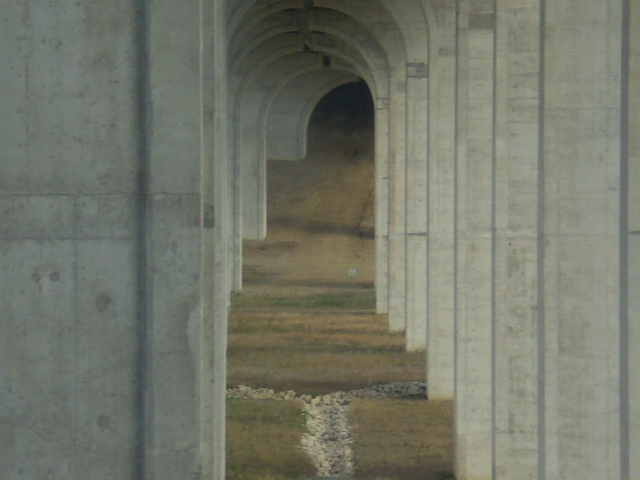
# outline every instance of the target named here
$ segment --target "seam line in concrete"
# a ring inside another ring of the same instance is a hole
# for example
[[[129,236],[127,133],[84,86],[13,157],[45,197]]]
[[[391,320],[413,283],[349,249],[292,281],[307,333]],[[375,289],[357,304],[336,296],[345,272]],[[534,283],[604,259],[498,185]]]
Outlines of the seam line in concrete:
[[[538,67],[539,71],[538,90],[538,168],[537,243],[537,354],[537,376],[537,402],[538,430],[537,435],[538,457],[538,480],[544,480],[546,476],[546,450],[545,383],[546,372],[545,355],[546,334],[545,327],[545,298],[544,277],[545,273],[544,264],[545,255],[544,244],[544,201],[545,189],[544,166],[544,142],[545,68],[545,26],[546,0],[540,0],[539,10],[539,52]]]
[[[619,387],[620,417],[620,472],[621,478],[626,479],[630,476],[630,435],[629,360],[629,317],[628,284],[629,275],[628,262],[629,239],[627,234],[628,230],[629,170],[629,146],[628,142],[629,128],[629,91],[630,57],[630,0],[622,0],[622,15],[621,36],[622,40],[621,55],[621,112],[620,135],[620,211],[619,252],[620,284],[619,288],[620,328],[619,334],[620,350],[620,383]]]
[[[138,223],[137,240],[137,295],[138,299],[137,312],[138,353],[137,360],[137,375],[138,388],[136,406],[138,421],[136,436],[136,452],[135,475],[141,480],[147,478],[147,420],[147,371],[149,366],[147,361],[148,349],[148,295],[147,270],[148,266],[147,257],[147,233],[148,211],[147,199],[149,171],[149,140],[148,135],[150,107],[149,102],[149,49],[148,35],[149,25],[147,0],[138,0],[137,5],[138,9],[137,36],[138,43],[137,58],[137,84],[139,122],[138,127],[138,165],[139,171],[137,177],[137,219]]]
[[[497,452],[496,423],[497,416],[496,407],[496,368],[497,356],[496,347],[497,343],[496,332],[496,324],[497,300],[496,296],[497,282],[496,276],[497,272],[497,213],[496,209],[497,197],[496,179],[497,175],[497,157],[496,153],[497,115],[498,104],[497,100],[498,88],[498,56],[497,52],[498,46],[498,23],[497,0],[493,0],[492,4],[493,14],[493,43],[492,74],[493,78],[492,95],[492,133],[491,160],[492,164],[491,179],[491,330],[490,334],[491,339],[491,436],[492,478],[497,478]]]

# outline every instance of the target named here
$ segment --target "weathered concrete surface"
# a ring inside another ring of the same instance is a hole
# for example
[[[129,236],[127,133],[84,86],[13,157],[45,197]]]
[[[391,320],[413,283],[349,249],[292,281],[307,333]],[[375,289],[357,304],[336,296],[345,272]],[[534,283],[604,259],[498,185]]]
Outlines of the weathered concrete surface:
[[[628,90],[622,90],[623,106],[622,129],[627,138],[622,144],[622,182],[621,186],[623,222],[627,220],[626,229],[626,242],[622,242],[621,258],[624,272],[625,258],[628,263],[628,282],[622,292],[623,307],[622,338],[621,350],[628,349],[628,360],[622,371],[622,388],[628,390],[628,402],[622,402],[622,436],[629,439],[626,449],[629,453],[628,478],[636,478],[640,476],[640,298],[636,292],[640,291],[640,33],[640,1],[632,0],[627,7],[629,11],[623,11],[623,18],[629,18],[628,30],[623,32],[623,41],[629,40],[628,58],[623,55],[623,73],[628,75]],[[628,302],[625,319],[624,301]],[[625,172],[628,183],[624,182]],[[626,465],[622,464],[624,474]]]
[[[368,80],[376,103],[376,217],[378,310],[389,312],[391,330],[407,332],[407,349],[428,349],[429,396],[446,399],[454,393],[454,353],[458,478],[634,478],[640,474],[639,303],[638,184],[639,0],[541,0],[377,1],[316,0],[314,12],[307,2],[254,1],[73,3],[4,1],[0,22],[1,65],[0,264],[2,275],[0,386],[6,397],[0,406],[0,470],[11,478],[137,478],[224,477],[224,375],[226,322],[231,269],[238,287],[241,229],[237,159],[243,148],[261,152],[272,103],[290,80],[280,58],[314,47],[324,69],[323,52],[332,55],[331,65]],[[235,92],[254,82],[257,100],[250,117],[237,108]],[[265,52],[273,37],[289,35],[292,40],[257,69],[256,52]],[[254,130],[227,153],[227,112],[231,123]],[[275,65],[270,77],[254,78],[267,63]],[[259,197],[244,202],[262,209]],[[297,95],[297,103],[308,101],[312,95]],[[289,74],[305,62],[288,64]],[[234,93],[227,96],[227,77]]]
[[[224,48],[201,62],[200,43],[206,47],[214,41],[213,33],[201,41],[200,31],[222,33],[218,2],[201,12],[197,5],[156,2],[141,11],[139,2],[66,3],[40,1],[3,3],[2,19],[2,130],[3,159],[0,165],[0,236],[2,341],[0,384],[4,396],[0,411],[0,470],[5,478],[180,478],[201,473],[204,478],[224,478],[224,387],[225,308],[223,220],[215,229],[201,194],[201,183],[209,183],[213,172],[202,171],[202,164],[213,164],[213,152],[201,149],[201,118],[222,96],[224,81],[214,95],[200,99],[201,69],[215,60],[214,77],[224,70]],[[216,233],[218,242],[202,242],[209,230]],[[223,196],[215,192],[221,202],[215,214],[222,219]],[[180,36],[166,37],[167,29],[181,32]],[[210,296],[216,274],[216,301]],[[209,253],[218,263],[206,263]]]
[[[493,135],[494,30],[492,22],[483,20],[496,18],[493,6],[484,2],[470,0],[461,3],[458,15],[458,104],[456,181],[457,209],[456,215],[457,249],[456,281],[457,285],[455,401],[456,431],[456,476],[461,479],[481,479],[492,478],[492,429],[486,427],[492,424],[492,299],[493,277],[492,260],[494,219],[493,214],[493,176],[494,166]]]
[[[457,477],[462,479],[507,478],[633,478],[631,440],[637,437],[633,427],[634,383],[628,369],[634,351],[627,329],[634,324],[631,308],[626,313],[628,288],[625,271],[631,268],[634,253],[625,240],[629,227],[624,220],[630,207],[625,167],[633,164],[623,150],[629,134],[625,129],[625,60],[619,39],[624,38],[622,2],[592,3],[566,1],[543,5],[536,2],[498,2],[495,16],[480,2],[469,1],[459,13],[458,126],[458,240],[456,366]],[[481,227],[476,240],[471,235]]]
[[[301,160],[306,156],[307,132],[310,118],[314,108],[321,99],[332,90],[347,83],[357,82],[359,77],[333,72],[331,75],[308,74],[297,78],[280,91],[273,100],[268,113],[267,124],[267,147],[266,154],[267,158],[275,160]]]
[[[4,395],[0,407],[0,470],[6,478],[80,478],[94,476],[105,478],[131,478],[135,475],[138,438],[138,343],[137,338],[138,236],[137,219],[138,121],[132,113],[137,80],[136,53],[137,21],[132,2],[106,8],[72,4],[53,9],[50,1],[31,2],[4,2],[1,35],[3,74],[0,97],[2,116],[2,160],[0,164],[0,274],[2,335],[0,341],[0,388]]]
[[[544,232],[543,299],[545,338],[543,389],[545,422],[544,443],[546,451],[545,472],[546,476],[612,478],[621,476],[621,462],[624,458],[620,433],[620,370],[623,359],[620,354],[620,226],[621,60],[622,1],[611,1],[586,4],[569,0],[547,5],[544,21],[545,36],[544,115]]]

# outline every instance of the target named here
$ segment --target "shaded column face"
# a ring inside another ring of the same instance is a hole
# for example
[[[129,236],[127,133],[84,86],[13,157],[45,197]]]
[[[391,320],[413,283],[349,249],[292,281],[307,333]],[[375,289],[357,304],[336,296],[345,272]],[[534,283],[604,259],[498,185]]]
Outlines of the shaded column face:
[[[458,249],[457,374],[458,476],[462,478],[510,478],[522,476],[553,478],[620,477],[630,457],[620,427],[625,424],[625,393],[621,379],[629,359],[624,348],[625,266],[621,266],[626,205],[624,164],[627,160],[620,148],[627,137],[621,117],[624,109],[624,57],[616,39],[614,49],[609,39],[620,37],[623,30],[622,3],[592,4],[567,1],[525,6],[498,5],[493,38],[484,38],[473,30],[489,31],[490,17],[471,2],[460,2],[458,76]],[[482,118],[492,123],[492,149],[478,155],[487,127],[477,122]],[[493,246],[482,253],[482,243],[491,238]],[[480,387],[474,383],[478,375],[485,380]]]
[[[546,475],[562,478],[590,476],[619,478],[621,465],[619,407],[621,358],[620,351],[620,273],[621,91],[621,56],[622,2],[614,1],[588,5],[570,0],[547,4],[544,19],[545,48],[544,103],[544,303],[545,353],[544,376]]]
[[[89,478],[93,476],[131,478],[136,474],[138,369],[137,304],[137,185],[139,130],[136,105],[131,93],[137,88],[137,23],[135,1],[97,7],[79,3],[60,8],[46,2],[22,4],[10,2],[3,6],[2,50],[0,58],[7,70],[3,72],[0,131],[3,152],[0,164],[0,285],[3,292],[0,304],[0,349],[2,402],[0,408],[2,447],[0,470],[6,478]]]
[[[622,245],[621,267],[628,268],[628,282],[622,298],[628,301],[628,316],[623,324],[622,335],[626,333],[627,343],[623,342],[623,348],[628,348],[628,357],[626,371],[622,384],[628,395],[628,401],[623,403],[622,413],[629,419],[623,417],[622,430],[623,443],[628,437],[628,444],[623,446],[629,454],[629,462],[628,466],[623,463],[623,474],[628,467],[628,478],[640,476],[640,298],[634,293],[640,290],[640,134],[640,40],[640,2],[633,0],[628,5],[629,10],[626,16],[629,20],[628,31],[623,33],[623,41],[629,41],[628,58],[623,57],[623,81],[628,74],[628,91],[623,91],[623,112],[623,130],[629,143],[623,143],[623,160],[626,153],[627,165],[623,164],[622,181],[626,176],[628,183],[623,190],[622,213],[627,222],[627,244]],[[623,19],[627,12],[623,10]]]
[[[455,404],[456,426],[456,477],[463,479],[479,479],[492,478],[493,444],[492,438],[493,392],[493,355],[495,275],[494,264],[495,256],[495,199],[494,192],[496,167],[494,146],[495,134],[494,122],[495,110],[495,12],[492,5],[485,5],[481,1],[460,2],[458,16],[458,101],[456,178],[457,284],[456,339],[456,389]]]
[[[214,243],[200,244],[203,223],[201,188],[211,177],[202,178],[202,162],[200,138],[202,111],[212,111],[209,92],[200,96],[201,75],[200,48],[210,49],[200,38],[200,31],[223,36],[218,24],[189,2],[119,2],[54,5],[49,2],[9,5],[4,12],[9,28],[2,30],[3,51],[2,60],[11,66],[0,89],[13,108],[2,108],[0,142],[10,146],[0,163],[2,290],[11,296],[0,305],[3,335],[0,350],[3,366],[1,420],[3,425],[0,469],[7,478],[182,478],[198,473],[213,479],[213,435],[220,445],[220,425],[224,426],[224,406],[214,410],[213,397],[224,398],[223,388],[202,395],[201,385],[224,378],[224,365],[216,364],[208,348],[224,351],[225,334],[212,338],[212,324],[202,324],[201,280],[211,285],[212,270],[202,267],[203,256]],[[225,322],[224,308],[216,310],[216,321]],[[217,192],[215,205],[224,205],[224,197]],[[207,2],[210,8],[219,9],[222,2]],[[225,115],[217,125],[216,132],[224,129]],[[225,285],[222,274],[215,285]],[[227,289],[219,288],[223,299]]]
[[[338,87],[327,94],[316,106],[308,124],[308,151],[305,159],[294,161],[268,160],[268,215],[269,233],[263,246],[269,250],[279,243],[292,245],[291,249],[274,255],[267,268],[276,284],[293,285],[295,278],[309,277],[316,287],[339,289],[357,287],[367,289],[370,293],[374,285],[374,167],[372,101],[366,84],[359,82]],[[355,108],[353,103],[360,101],[367,107],[364,111]],[[252,247],[246,253],[245,262],[250,262]]]
[[[540,356],[544,353],[541,336],[541,281],[543,238],[536,234],[541,225],[543,208],[542,182],[541,113],[543,96],[540,90],[543,58],[540,51],[541,33],[541,2],[531,2],[526,6],[507,6],[498,12],[496,26],[496,73],[495,222],[495,313],[493,366],[494,414],[493,425],[495,478],[538,478],[539,466],[544,456],[538,447],[543,430],[538,379],[541,371]]]

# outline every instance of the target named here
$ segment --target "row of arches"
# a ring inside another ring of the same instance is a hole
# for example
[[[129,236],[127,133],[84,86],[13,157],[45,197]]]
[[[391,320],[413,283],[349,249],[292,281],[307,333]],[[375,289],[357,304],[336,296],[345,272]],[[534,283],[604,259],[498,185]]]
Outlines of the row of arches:
[[[232,194],[231,224],[233,255],[229,266],[236,291],[242,288],[242,239],[262,239],[266,234],[266,158],[299,160],[306,154],[306,130],[312,109],[324,95],[337,86],[363,79],[369,88],[375,105],[376,219],[376,287],[378,312],[388,312],[390,331],[406,331],[408,350],[425,350],[427,303],[428,157],[436,155],[435,120],[429,118],[438,114],[436,98],[438,45],[435,8],[427,1],[394,2],[389,0],[345,2],[331,0],[299,1],[230,1],[226,6],[228,47],[230,179]]]

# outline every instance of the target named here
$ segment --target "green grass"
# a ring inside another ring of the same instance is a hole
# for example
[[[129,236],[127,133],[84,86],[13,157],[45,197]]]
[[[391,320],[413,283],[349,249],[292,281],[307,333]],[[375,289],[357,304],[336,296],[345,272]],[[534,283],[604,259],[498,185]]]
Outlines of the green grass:
[[[289,480],[304,479],[314,475],[315,469],[307,455],[298,448],[301,434],[305,432],[306,415],[296,403],[272,400],[253,400],[237,398],[227,398],[227,430],[233,433],[227,437],[227,480]]]

